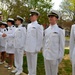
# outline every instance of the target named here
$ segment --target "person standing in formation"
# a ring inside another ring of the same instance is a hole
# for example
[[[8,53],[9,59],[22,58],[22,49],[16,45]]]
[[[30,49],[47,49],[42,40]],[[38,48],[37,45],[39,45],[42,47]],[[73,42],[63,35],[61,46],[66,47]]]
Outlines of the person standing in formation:
[[[12,69],[13,65],[14,57],[14,49],[15,51],[14,46],[14,37],[9,37],[9,35],[11,35],[15,32],[16,28],[14,25],[14,19],[10,18],[9,17],[7,21],[8,27],[8,31],[6,36],[6,34],[2,34],[4,35],[2,36],[7,38],[6,45],[6,52],[8,55],[8,65],[5,65],[6,68],[8,68],[8,70]]]
[[[31,23],[29,24],[28,25],[27,30],[26,43],[25,47],[26,55],[27,59],[28,69],[29,74],[27,75],[36,75],[37,59],[37,55],[40,50],[42,46],[43,34],[43,29],[41,25],[39,24],[38,24],[37,20],[40,14],[38,11],[31,9],[30,12],[31,13],[30,16]]]
[[[6,55],[6,47],[5,49],[6,42],[6,38],[4,38],[2,37],[3,33],[7,33],[7,23],[6,22],[2,22],[0,26],[1,27],[0,38],[1,42],[0,40],[0,48],[1,56],[1,60],[0,64],[4,64],[5,63]]]
[[[10,71],[13,73],[15,73],[15,75],[20,75],[21,74],[23,70],[22,65],[23,67],[23,58],[25,45],[26,37],[26,28],[22,26],[24,25],[22,24],[24,20],[23,19],[22,17],[18,16],[17,15],[16,22],[15,23],[18,27],[15,32],[13,36],[14,36],[14,43],[15,53],[14,58],[15,68],[16,66],[15,70]]]
[[[62,29],[58,27],[57,22],[59,18],[60,17],[58,12],[56,10],[52,10],[49,14],[48,12],[48,16],[50,24],[49,26],[45,31],[44,43],[43,52],[45,67],[45,69],[46,75],[57,75],[58,71],[58,67],[59,61],[60,63],[64,55],[64,50],[65,40],[65,36]]]
[[[72,65],[72,75],[75,75],[75,23],[74,26],[73,24],[71,28],[70,41],[70,58]]]

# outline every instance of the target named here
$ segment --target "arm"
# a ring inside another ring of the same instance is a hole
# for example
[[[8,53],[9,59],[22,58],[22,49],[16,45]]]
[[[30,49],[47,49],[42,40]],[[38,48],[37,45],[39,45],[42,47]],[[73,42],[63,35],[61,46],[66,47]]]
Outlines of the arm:
[[[26,37],[26,29],[27,28],[23,27],[23,31],[22,35],[23,37],[24,47],[25,49]]]
[[[71,29],[70,40],[70,59],[72,59],[72,55],[74,48],[74,40],[75,42],[74,37],[74,32],[72,31],[74,31],[73,27],[74,29],[73,25]]]
[[[42,46],[43,42],[43,27],[41,26],[39,26],[37,32],[37,44],[36,48],[37,52],[39,52],[43,45]]]
[[[59,49],[59,59],[63,60],[62,59],[64,55],[64,51],[65,43],[65,36],[62,29],[60,29],[59,42],[59,46],[60,44]]]
[[[9,35],[8,31],[5,35],[4,33],[5,37],[15,37],[15,33],[16,29],[15,27],[12,31],[11,35],[10,33]]]
[[[0,37],[3,35],[2,31],[1,33],[0,31]]]

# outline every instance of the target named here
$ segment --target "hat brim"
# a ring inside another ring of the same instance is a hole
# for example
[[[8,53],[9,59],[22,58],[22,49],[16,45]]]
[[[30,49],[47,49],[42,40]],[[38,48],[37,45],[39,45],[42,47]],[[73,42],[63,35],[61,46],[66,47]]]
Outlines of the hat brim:
[[[20,18],[16,18],[15,21],[20,20],[22,23],[24,20]]]
[[[8,27],[8,25],[4,23],[1,23],[0,26],[5,25],[3,26]]]
[[[59,16],[56,14],[49,14],[48,17],[53,16],[57,18],[58,20]]]
[[[31,12],[30,16],[37,15],[35,16],[39,16],[39,14],[35,12]]]

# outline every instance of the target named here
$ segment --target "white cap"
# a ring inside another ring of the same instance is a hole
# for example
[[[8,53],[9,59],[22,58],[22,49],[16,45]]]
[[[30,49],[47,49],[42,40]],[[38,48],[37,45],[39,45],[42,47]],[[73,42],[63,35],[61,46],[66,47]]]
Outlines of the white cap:
[[[17,15],[17,19],[18,18],[24,21],[24,20],[21,16]]]
[[[37,16],[40,16],[40,14],[37,10],[31,9],[30,11],[31,13],[35,13],[39,15]]]
[[[1,24],[7,25],[7,22],[2,22]]]
[[[56,10],[52,10],[48,13],[48,17],[50,15],[54,15],[52,13],[56,14],[56,16],[57,14],[59,18],[57,19],[60,19],[60,12]]]
[[[14,21],[14,19],[12,18],[8,18],[8,21]]]

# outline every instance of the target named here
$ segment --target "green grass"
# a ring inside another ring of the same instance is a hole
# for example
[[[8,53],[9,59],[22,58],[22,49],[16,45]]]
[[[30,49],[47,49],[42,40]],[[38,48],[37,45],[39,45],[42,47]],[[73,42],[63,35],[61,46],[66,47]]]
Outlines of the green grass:
[[[67,49],[65,49],[65,55],[68,54],[69,54],[69,50]]]
[[[71,38],[69,37],[65,37],[66,40],[69,40]]]
[[[37,66],[37,75],[45,75],[44,62],[44,60],[41,52],[40,54],[39,52],[38,56],[38,60],[37,63],[38,61]],[[24,61],[23,68],[25,73],[28,73],[27,68],[27,63],[26,56],[24,56]]]
[[[59,75],[72,75],[72,71],[71,66],[72,68],[70,60],[68,59],[70,58],[65,59],[67,55],[68,58],[69,50],[67,48],[65,51],[65,56],[61,63],[60,62],[59,69]],[[38,60],[37,64],[38,62],[37,67],[37,75],[45,75],[44,61],[42,54],[43,53],[39,53],[38,56]],[[24,63],[23,68],[25,73],[28,73],[27,68],[27,63],[25,55],[24,57]]]

